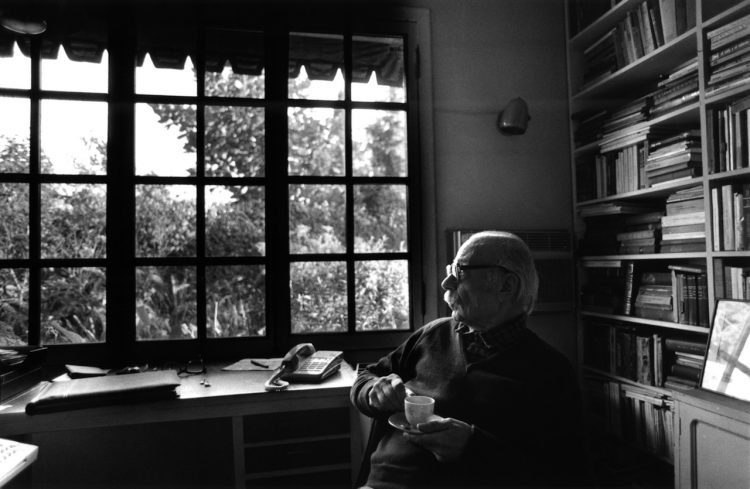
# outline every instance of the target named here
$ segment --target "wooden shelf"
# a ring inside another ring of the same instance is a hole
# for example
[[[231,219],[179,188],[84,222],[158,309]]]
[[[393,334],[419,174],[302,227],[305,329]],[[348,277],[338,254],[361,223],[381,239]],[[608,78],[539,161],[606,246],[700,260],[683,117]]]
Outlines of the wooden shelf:
[[[704,326],[690,325],[678,323],[663,321],[631,316],[591,312],[582,311],[581,314],[584,317],[592,317],[604,319],[616,320],[621,322],[645,325],[653,326],[674,331],[681,331],[705,334],[708,334],[709,328]]]

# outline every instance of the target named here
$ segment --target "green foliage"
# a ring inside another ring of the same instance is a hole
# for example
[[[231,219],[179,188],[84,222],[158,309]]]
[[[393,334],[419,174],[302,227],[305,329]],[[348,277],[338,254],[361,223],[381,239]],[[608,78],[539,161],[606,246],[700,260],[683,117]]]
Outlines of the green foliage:
[[[101,268],[46,268],[42,274],[42,337],[45,344],[102,342],[106,335],[106,275]],[[42,189],[42,257],[105,257],[106,248],[105,194],[98,185],[43,185]],[[136,338],[143,340],[196,338],[196,270],[191,267],[165,266],[136,268]],[[266,336],[265,269],[260,266],[219,266],[206,268],[206,302],[207,334],[212,337]],[[262,108],[207,107],[205,133],[206,175],[228,177],[265,176],[265,116]],[[177,198],[174,185],[139,185],[136,192],[136,255],[154,257],[196,256],[196,206],[193,198]],[[347,331],[347,272],[343,262],[299,262],[292,263],[291,303],[294,333]],[[290,246],[294,253],[339,253],[345,250],[345,186],[308,184],[289,186]],[[226,186],[229,196],[206,207],[206,248],[208,256],[261,256],[265,254],[265,197],[262,187]],[[357,331],[409,328],[408,269],[404,260],[356,261],[355,266],[355,296]],[[289,110],[289,170],[291,174],[342,176],[344,157],[344,110],[335,110],[323,118],[320,110]],[[378,252],[406,251],[406,194],[404,185],[355,185],[355,252]],[[376,176],[404,176],[406,164],[402,151],[406,131],[399,117],[386,115],[366,129],[367,141],[355,149],[357,173],[365,167],[365,174]],[[21,269],[0,269],[0,345],[25,344],[28,340],[29,273]],[[0,258],[28,258],[29,194],[28,184],[0,183],[0,202],[8,211],[0,222]],[[161,123],[179,130],[186,152],[196,152],[195,109],[191,105],[153,104]],[[208,74],[209,93],[242,97],[259,97],[264,93],[263,77],[228,77],[222,74]],[[28,142],[0,137],[0,173],[28,173]],[[77,163],[80,173],[101,174],[106,166],[106,145],[103,141],[89,140],[90,162]],[[299,83],[291,91],[304,92],[309,88],[309,82]],[[51,163],[42,155],[42,172],[50,173]]]

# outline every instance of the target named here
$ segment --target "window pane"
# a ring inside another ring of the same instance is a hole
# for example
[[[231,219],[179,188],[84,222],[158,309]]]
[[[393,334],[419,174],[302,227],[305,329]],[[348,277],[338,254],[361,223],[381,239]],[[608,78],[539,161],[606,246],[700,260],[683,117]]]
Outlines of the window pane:
[[[106,174],[107,120],[107,102],[95,102],[52,100],[42,100],[41,105],[41,149],[43,156],[42,169],[43,173],[68,174]]]
[[[345,185],[320,185],[302,184],[289,186],[290,228],[290,253],[339,253],[345,251]]]
[[[408,263],[405,259],[391,261],[362,261],[355,263],[355,273],[356,331],[362,331],[401,329],[409,329],[409,290]]]
[[[220,29],[208,29],[206,33],[205,94],[211,96],[256,98],[265,98],[265,82],[263,70],[264,41],[262,32]]]
[[[257,177],[264,176],[265,164],[265,113],[264,108],[207,106],[205,110],[205,176],[222,177]]]
[[[406,158],[407,154],[406,113],[402,111],[393,111],[362,109],[352,110],[353,172],[355,176],[407,176]]]
[[[356,101],[397,102],[406,102],[406,97],[404,71],[404,54],[403,39],[399,38],[386,37],[354,36],[352,49],[353,67],[352,99]]]
[[[29,312],[28,298],[29,294],[28,269],[0,269],[0,346],[22,346],[28,344]]]
[[[343,37],[339,35],[304,33],[291,33],[289,39],[290,46],[288,97],[294,99],[343,100],[344,96],[344,81],[340,69],[344,64],[344,54]]]
[[[205,200],[206,204],[206,256],[265,256],[265,187],[233,186],[206,186]]]
[[[178,176],[194,175],[196,166],[196,151],[195,146],[196,124],[196,105],[150,104],[138,103],[136,107],[136,141],[135,154],[137,175]]]
[[[292,333],[297,334],[341,332],[347,332],[346,264],[342,262],[296,262],[290,264],[292,323]]]
[[[41,283],[41,314],[42,344],[99,343],[106,339],[106,273],[103,267],[82,267],[80,268],[47,268],[42,270]]]
[[[17,259],[28,258],[29,254],[29,184],[0,183],[0,208],[3,209],[2,216],[2,223],[0,227],[0,259]]]
[[[164,257],[195,256],[196,230],[196,187],[189,185],[136,185],[136,255],[140,257]]]
[[[356,252],[402,252],[407,251],[407,198],[406,185],[355,185],[354,190],[354,227],[355,239],[354,248]]]
[[[196,273],[194,267],[165,266],[136,267],[136,340],[159,340],[192,339],[197,338],[196,315]]]
[[[155,67],[150,55],[146,54],[142,65],[136,68],[136,93],[141,94],[152,94],[193,96],[197,95],[197,84],[192,61],[189,56],[185,59],[184,66],[159,68]]]
[[[10,97],[0,97],[0,121],[0,173],[29,173],[30,107],[29,99]]]
[[[206,267],[206,305],[207,337],[237,337],[266,336],[265,301],[265,266],[238,266]]]
[[[97,63],[91,62],[71,61],[64,49],[59,49],[57,60],[42,58],[41,69],[41,88],[47,90],[104,93],[108,92],[108,51],[103,52],[101,61]]]
[[[12,54],[7,57],[0,57],[0,87],[6,88],[29,89],[31,85],[31,62],[30,58],[23,55],[20,50],[18,44],[14,42],[12,46]]]
[[[345,141],[344,110],[324,108],[288,108],[288,170],[290,175],[338,176],[345,173]]]
[[[42,184],[41,189],[41,258],[102,258],[106,256],[106,184]]]

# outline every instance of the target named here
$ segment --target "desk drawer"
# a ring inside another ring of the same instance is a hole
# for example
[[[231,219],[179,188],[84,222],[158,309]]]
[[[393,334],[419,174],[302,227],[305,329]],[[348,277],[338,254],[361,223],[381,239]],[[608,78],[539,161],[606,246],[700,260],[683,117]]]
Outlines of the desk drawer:
[[[245,442],[249,444],[268,441],[322,436],[326,435],[349,434],[349,408],[333,408],[304,411],[299,411],[248,416],[243,419],[243,434]]]
[[[245,470],[247,474],[263,472],[269,472],[310,467],[330,466],[349,463],[350,454],[349,437],[337,437],[331,439],[307,440],[269,445],[246,447],[245,452]]]

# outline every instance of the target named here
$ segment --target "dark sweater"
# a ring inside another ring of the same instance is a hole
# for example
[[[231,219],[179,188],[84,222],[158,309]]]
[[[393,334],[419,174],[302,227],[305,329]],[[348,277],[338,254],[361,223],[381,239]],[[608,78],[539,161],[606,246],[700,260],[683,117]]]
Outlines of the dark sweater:
[[[431,453],[405,440],[397,430],[387,428],[372,456],[368,485],[378,489],[414,487],[470,487],[580,485],[585,455],[579,393],[574,373],[568,360],[526,328],[514,340],[514,344],[501,348],[487,359],[467,365],[460,336],[452,319],[444,318],[432,322],[414,333],[405,343],[362,373],[352,387],[352,401],[366,415],[384,420],[392,413],[379,413],[368,406],[367,393],[376,378],[393,373],[398,374],[415,393],[435,397],[435,414],[461,420],[475,426],[475,431],[464,454],[458,461],[439,463]]]

